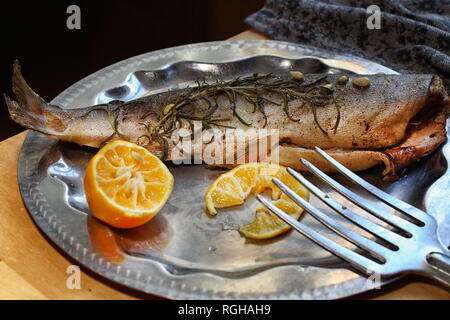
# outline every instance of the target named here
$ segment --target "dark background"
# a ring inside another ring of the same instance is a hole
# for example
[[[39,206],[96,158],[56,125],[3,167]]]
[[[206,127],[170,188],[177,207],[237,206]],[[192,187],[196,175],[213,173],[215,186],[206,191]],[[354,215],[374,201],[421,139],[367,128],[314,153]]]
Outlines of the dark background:
[[[0,21],[2,34],[0,56],[0,92],[11,95],[12,59],[20,59],[25,78],[32,88],[47,101],[51,100],[64,89],[86,76],[106,66],[126,58],[150,51],[184,44],[207,41],[224,40],[249,28],[244,22],[245,17],[264,6],[265,0],[198,0],[160,1],[145,0],[121,1],[117,0],[61,1],[15,2],[2,4]],[[0,141],[24,130],[10,119],[3,97],[0,97]],[[81,30],[68,30],[65,22],[70,15],[66,13],[67,7],[72,4],[79,5],[81,10]]]

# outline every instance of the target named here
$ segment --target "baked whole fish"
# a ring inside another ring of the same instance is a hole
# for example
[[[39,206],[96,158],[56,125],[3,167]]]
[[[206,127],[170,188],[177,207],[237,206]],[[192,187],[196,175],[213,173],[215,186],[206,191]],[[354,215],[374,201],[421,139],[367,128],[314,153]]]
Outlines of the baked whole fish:
[[[324,149],[351,170],[357,171],[384,164],[383,177],[388,180],[396,180],[408,165],[430,154],[446,139],[445,128],[450,106],[449,100],[442,81],[438,76],[424,74],[350,76],[349,80],[338,75],[320,75],[310,74],[295,78],[270,75],[254,75],[229,81],[199,82],[194,87],[152,95],[126,102],[112,101],[107,104],[74,109],[67,109],[47,103],[30,88],[22,76],[19,63],[14,61],[13,89],[17,102],[5,96],[11,118],[24,127],[38,131],[48,136],[86,146],[99,147],[108,141],[122,139],[143,145],[152,152],[165,160],[177,160],[175,149],[180,136],[173,138],[175,131],[182,128],[194,136],[194,122],[201,124],[200,131],[209,130],[224,132],[229,129],[237,129],[245,132],[251,129],[276,129],[278,134],[277,148],[280,164],[297,169],[303,169],[299,159],[303,157],[327,172],[333,170],[313,151],[314,145]],[[199,145],[210,148],[228,141],[225,134],[219,139],[215,138],[193,140],[192,149]],[[238,148],[248,148],[249,142],[240,143],[239,135],[230,148],[225,149],[225,153],[237,153]]]

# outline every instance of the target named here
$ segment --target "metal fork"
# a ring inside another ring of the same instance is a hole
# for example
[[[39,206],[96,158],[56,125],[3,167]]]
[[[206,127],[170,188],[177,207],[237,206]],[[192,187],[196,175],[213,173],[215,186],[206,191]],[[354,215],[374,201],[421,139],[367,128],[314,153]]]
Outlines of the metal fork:
[[[271,211],[300,233],[331,253],[350,263],[354,267],[368,276],[372,276],[376,273],[382,278],[389,278],[401,273],[419,273],[435,279],[450,287],[450,250],[443,245],[438,238],[438,226],[434,217],[388,194],[367,182],[346,168],[318,147],[314,148],[323,158],[343,175],[366,190],[380,200],[410,218],[406,219],[391,213],[371,203],[331,178],[305,159],[300,160],[311,173],[356,205],[400,231],[396,232],[371,221],[352,211],[331,198],[293,169],[287,168],[288,172],[318,198],[339,214],[381,240],[377,242],[349,229],[325,214],[295,193],[279,180],[274,177],[273,182],[287,195],[307,212],[324,225],[358,247],[360,250],[352,250],[336,242],[294,219],[277,207],[269,200],[258,194],[257,199]]]

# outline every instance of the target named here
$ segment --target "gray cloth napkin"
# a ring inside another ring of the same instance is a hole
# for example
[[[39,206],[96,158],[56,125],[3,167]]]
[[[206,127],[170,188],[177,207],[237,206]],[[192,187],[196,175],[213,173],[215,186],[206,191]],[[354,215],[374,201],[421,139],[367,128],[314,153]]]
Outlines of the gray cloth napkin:
[[[246,18],[246,22],[254,29],[274,39],[295,42],[334,51],[338,53],[350,54],[370,59],[400,72],[407,73],[436,73],[445,79],[446,85],[450,89],[450,0],[382,0],[378,1],[370,0],[267,0],[266,5],[260,10]],[[366,20],[372,15],[365,10],[372,5],[377,5],[380,9],[380,29],[368,29]]]

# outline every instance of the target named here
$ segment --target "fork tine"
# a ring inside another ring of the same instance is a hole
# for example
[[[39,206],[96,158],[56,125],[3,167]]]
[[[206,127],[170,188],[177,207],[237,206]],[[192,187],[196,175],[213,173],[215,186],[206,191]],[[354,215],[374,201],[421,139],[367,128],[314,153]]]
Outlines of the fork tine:
[[[410,238],[414,232],[415,233],[419,227],[406,220],[395,215],[389,213],[385,211],[379,207],[373,205],[369,202],[342,185],[321,171],[316,167],[308,161],[302,158],[301,161],[312,173],[322,181],[331,187],[339,193],[351,201],[375,216],[387,223],[410,234],[409,235]]]
[[[382,201],[396,209],[401,212],[423,223],[428,222],[430,218],[428,214],[412,206],[405,202],[395,198],[389,194],[369,183],[351,171],[334,159],[324,151],[316,146],[315,148],[316,152],[317,152],[334,167],[342,174],[351,180]]]
[[[366,231],[398,248],[398,245],[402,243],[405,239],[399,235],[387,229],[382,226],[375,223],[362,217],[350,210],[346,208],[331,198],[296,171],[290,168],[287,168],[287,171],[298,181],[323,202],[335,211],[345,218],[359,226]]]
[[[337,256],[353,265],[359,270],[367,274],[370,271],[377,271],[381,265],[347,248],[338,244],[335,242],[317,232],[305,225],[301,224],[274,205],[269,200],[258,194],[257,199],[273,213],[279,217],[297,231],[329,252]]]
[[[366,238],[359,234],[345,227],[328,216],[313,206],[289,188],[276,177],[272,181],[287,195],[297,204],[304,209],[316,219],[328,228],[360,248],[367,251],[382,262],[386,262],[386,258],[390,255],[390,250],[383,246]]]

